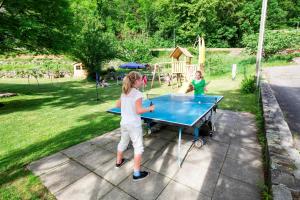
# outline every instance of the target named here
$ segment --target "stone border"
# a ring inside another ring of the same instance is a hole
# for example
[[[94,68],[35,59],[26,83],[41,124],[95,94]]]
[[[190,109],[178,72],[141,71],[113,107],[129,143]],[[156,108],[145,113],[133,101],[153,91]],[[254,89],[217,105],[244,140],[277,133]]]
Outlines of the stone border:
[[[268,82],[262,81],[260,85],[262,102],[263,111],[265,126],[265,132],[267,141],[266,152],[266,157],[269,164],[269,169],[268,174],[269,180],[269,185],[272,190],[273,199],[276,200],[282,200],[280,199],[289,200],[296,199],[300,198],[300,157],[299,153],[293,146],[293,138],[290,130],[279,105]]]

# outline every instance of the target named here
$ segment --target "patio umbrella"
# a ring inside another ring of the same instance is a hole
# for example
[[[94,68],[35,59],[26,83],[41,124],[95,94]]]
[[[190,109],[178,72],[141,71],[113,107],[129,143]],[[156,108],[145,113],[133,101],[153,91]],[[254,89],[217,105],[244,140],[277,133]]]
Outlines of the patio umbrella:
[[[119,66],[119,68],[126,69],[144,69],[145,67],[145,65],[133,62],[129,62],[131,63],[126,63]]]

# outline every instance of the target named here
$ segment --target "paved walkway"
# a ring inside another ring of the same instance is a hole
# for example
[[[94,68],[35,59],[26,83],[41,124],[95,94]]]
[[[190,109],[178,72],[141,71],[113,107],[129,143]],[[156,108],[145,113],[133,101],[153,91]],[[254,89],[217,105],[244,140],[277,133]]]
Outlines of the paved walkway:
[[[300,91],[300,65],[293,65],[295,66],[272,67],[263,70],[266,74],[271,87],[283,113],[284,113],[286,120],[293,135],[296,148],[300,150]]]
[[[217,120],[217,131],[213,138],[209,139],[207,144],[199,149],[192,146],[192,135],[187,133],[183,135],[183,144],[182,148],[185,152],[189,151],[180,169],[177,164],[177,133],[174,128],[164,128],[157,133],[145,138],[145,151],[143,157],[143,168],[151,172],[147,179],[137,182],[132,182],[133,160],[133,150],[131,146],[125,153],[125,157],[131,160],[119,169],[115,169],[116,147],[119,140],[119,129],[86,142],[82,143],[30,164],[28,168],[35,174],[40,177],[45,186],[59,199],[63,200],[108,199],[178,199],[201,199],[206,200],[213,199],[232,200],[236,199],[251,200],[260,199],[260,189],[258,185],[263,183],[263,174],[261,156],[261,149],[257,141],[254,116],[247,113],[239,113],[228,111],[218,111]]]

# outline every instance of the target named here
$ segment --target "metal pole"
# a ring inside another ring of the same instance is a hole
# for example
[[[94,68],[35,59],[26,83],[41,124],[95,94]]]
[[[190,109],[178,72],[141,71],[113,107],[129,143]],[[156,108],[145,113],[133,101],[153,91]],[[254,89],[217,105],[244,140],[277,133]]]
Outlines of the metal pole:
[[[99,91],[98,93],[99,79],[98,72],[96,72],[96,101],[99,101]]]
[[[267,0],[263,0],[262,5],[262,10],[260,24],[259,36],[258,47],[257,55],[256,60],[256,76],[257,80],[256,85],[258,88],[260,78],[260,74],[261,62],[262,54],[263,44],[265,28],[266,15],[267,9]]]
[[[178,146],[178,151],[177,155],[178,153],[177,158],[178,162],[178,166],[181,167],[181,155],[180,157],[181,151],[181,141],[182,133],[182,129],[180,126],[179,131]]]

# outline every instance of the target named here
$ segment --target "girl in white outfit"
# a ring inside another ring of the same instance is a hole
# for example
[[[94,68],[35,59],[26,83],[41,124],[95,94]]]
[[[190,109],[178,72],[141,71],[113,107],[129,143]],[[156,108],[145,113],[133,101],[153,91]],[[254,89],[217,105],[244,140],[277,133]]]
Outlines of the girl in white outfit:
[[[150,112],[154,111],[154,105],[147,108],[142,108],[142,93],[138,90],[143,84],[142,76],[139,72],[131,71],[123,80],[122,92],[120,100],[117,101],[117,107],[121,107],[121,139],[118,145],[117,160],[116,167],[120,167],[124,164],[123,153],[127,148],[127,147],[131,139],[134,149],[134,167],[133,180],[137,181],[142,179],[148,176],[150,172],[142,171],[140,170],[141,166],[142,154],[144,150],[143,143],[142,121],[140,115],[141,114],[146,112]]]

